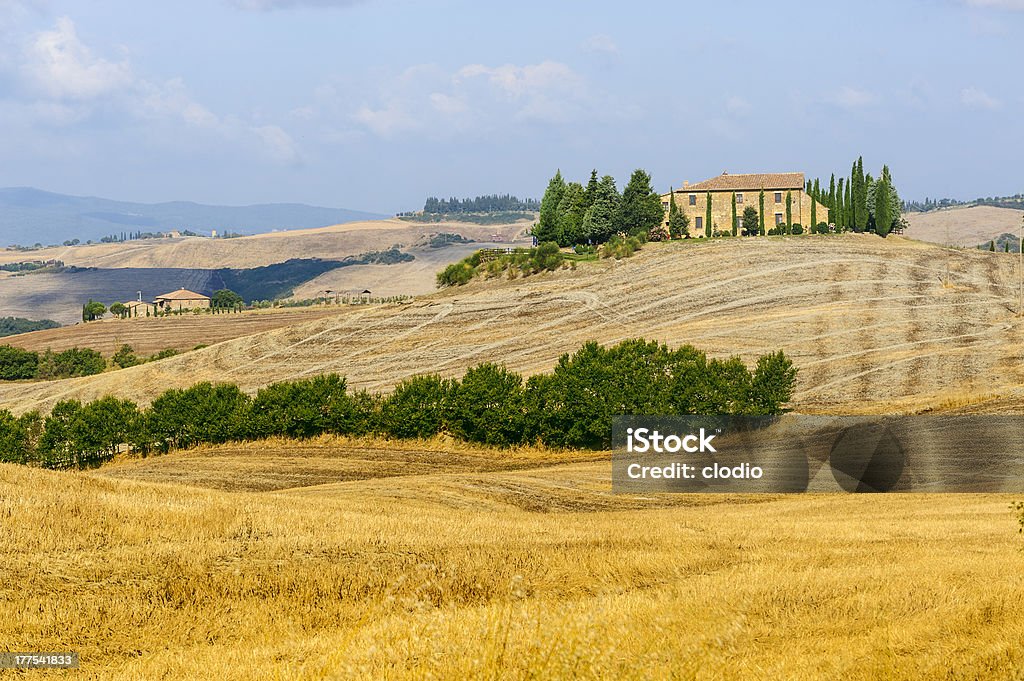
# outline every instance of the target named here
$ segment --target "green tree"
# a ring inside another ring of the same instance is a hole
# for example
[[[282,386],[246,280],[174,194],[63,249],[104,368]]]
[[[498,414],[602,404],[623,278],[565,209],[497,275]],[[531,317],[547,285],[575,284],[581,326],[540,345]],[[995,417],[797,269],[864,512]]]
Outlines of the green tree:
[[[989,249],[988,247],[989,252],[995,252],[996,250],[995,246],[995,242],[993,239],[991,242],[990,240]]]
[[[453,434],[467,441],[503,446],[520,443],[523,433],[523,381],[520,375],[494,364],[486,363],[469,369],[460,381],[455,383],[451,398],[451,429]]]
[[[584,192],[585,196],[585,209],[589,209],[593,205],[597,198],[599,184],[598,173],[596,169],[593,169]]]
[[[35,352],[13,347],[9,345],[2,345],[0,349],[0,380],[17,380],[30,379],[37,376],[39,363],[39,355]]]
[[[744,208],[742,219],[743,232],[745,236],[754,236],[758,234],[760,226],[758,212],[754,207],[749,205]]]
[[[559,169],[550,181],[541,202],[539,220],[534,230],[534,235],[541,241],[559,241],[558,229],[559,215],[558,211],[566,186]]]
[[[704,224],[705,232],[705,237],[711,237],[713,233],[712,228],[712,195],[710,191],[706,195],[706,203],[705,226]]]
[[[792,190],[787,190],[785,203],[786,221],[786,232],[787,234],[791,233],[793,224],[792,219]]]
[[[877,181],[874,188],[875,208],[874,220],[876,233],[884,237],[890,233],[893,221],[891,213],[890,191],[889,186],[886,180],[883,178]]]
[[[585,213],[582,230],[584,239],[593,243],[603,243],[621,229],[621,222],[622,200],[619,194],[613,177],[606,174],[597,184],[593,191],[593,201]]]
[[[384,433],[393,437],[404,438],[425,438],[433,436],[448,428],[451,415],[451,401],[455,386],[454,381],[435,375],[421,375],[405,380],[398,385],[391,394],[382,399],[380,410],[380,426]]]
[[[659,194],[655,193],[651,185],[650,175],[642,169],[637,169],[633,173],[623,192],[622,201],[622,228],[631,235],[647,235],[654,228],[661,224],[664,218],[664,212]]]
[[[106,313],[107,309],[102,303],[91,300],[83,306],[83,313],[82,317],[85,322],[93,321],[100,318]]]
[[[765,209],[764,205],[765,201],[765,193],[763,187],[759,193],[759,235],[764,236],[765,234]]]
[[[354,405],[346,390],[346,380],[335,373],[306,379],[274,383],[260,390],[252,401],[248,414],[249,435],[258,438],[276,435],[305,439],[326,433],[345,434],[353,432],[357,420]]]
[[[818,221],[817,218],[817,208],[818,200],[812,197],[811,199],[810,222],[810,226],[809,233],[815,233],[817,230]]]
[[[0,410],[0,463],[26,463],[30,457],[29,436],[22,422],[6,410]]]
[[[738,232],[738,224],[737,205],[736,192],[734,191],[731,196],[731,228],[732,236],[737,236]]]
[[[126,317],[129,310],[129,308],[120,302],[115,302],[110,305],[109,311],[114,315],[122,319]]]
[[[676,193],[672,190],[670,202],[669,227],[670,238],[676,239],[690,236],[689,229],[690,220],[686,213],[679,208],[676,197]]]
[[[244,305],[244,300],[240,295],[229,289],[222,289],[215,292],[211,298],[211,304],[214,308],[225,309],[236,309]]]
[[[851,197],[853,204],[854,226],[855,230],[862,233],[868,226],[869,213],[867,206],[867,183],[863,168],[863,159],[859,156],[854,168],[853,192]]]
[[[792,362],[781,350],[759,358],[753,375],[752,386],[751,413],[757,415],[772,415],[781,413],[784,404],[790,400],[795,389],[797,371]]]
[[[558,210],[557,239],[543,239],[554,241],[562,246],[567,246],[585,242],[586,238],[583,232],[583,223],[586,211],[585,192],[581,184],[574,182],[566,185]]]
[[[81,414],[83,407],[79,400],[61,400],[54,405],[44,422],[44,429],[40,442],[40,453],[44,467],[59,468],[71,467],[77,463],[79,450],[77,436],[81,429]]]
[[[126,368],[138,365],[141,362],[130,345],[124,343],[112,357],[112,362],[117,366],[121,368]]]

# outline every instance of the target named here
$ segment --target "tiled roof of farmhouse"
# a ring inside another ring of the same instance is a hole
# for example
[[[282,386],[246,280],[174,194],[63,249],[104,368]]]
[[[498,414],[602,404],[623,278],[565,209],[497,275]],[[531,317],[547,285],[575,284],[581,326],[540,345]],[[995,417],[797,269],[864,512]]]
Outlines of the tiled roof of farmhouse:
[[[209,299],[207,296],[187,290],[182,288],[167,294],[155,297],[155,300],[194,300]]]
[[[724,174],[707,180],[678,189],[678,191],[733,191],[771,189],[804,189],[804,174],[797,172],[786,173]]]

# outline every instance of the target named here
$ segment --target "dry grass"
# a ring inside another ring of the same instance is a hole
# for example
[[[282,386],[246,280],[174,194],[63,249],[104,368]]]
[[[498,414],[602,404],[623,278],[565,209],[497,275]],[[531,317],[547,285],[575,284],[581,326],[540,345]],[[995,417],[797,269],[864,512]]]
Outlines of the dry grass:
[[[948,249],[895,237],[883,240],[869,235],[715,240],[709,243],[679,242],[648,245],[632,259],[586,263],[577,269],[519,279],[479,282],[419,299],[412,304],[379,306],[241,338],[164,362],[105,375],[39,385],[0,385],[0,408],[48,408],[60,397],[94,398],[111,393],[145,402],[163,390],[205,380],[230,380],[251,392],[270,382],[328,372],[342,373],[354,387],[385,391],[408,376],[430,370],[458,376],[470,365],[493,360],[526,374],[550,370],[562,353],[573,352],[588,338],[610,343],[638,335],[675,345],[691,343],[715,356],[738,354],[749,363],[761,354],[783,348],[800,370],[794,407],[802,411],[834,413],[917,411],[934,407],[935,396],[952,391],[1007,395],[1024,383],[1024,319],[1016,316],[1016,259],[985,252]]]
[[[974,248],[981,244],[997,238],[1004,233],[1018,234],[1024,211],[990,206],[974,206],[933,211],[925,213],[910,213],[906,215],[909,225],[906,233],[908,237],[934,243]]]
[[[0,649],[77,649],[83,654],[83,678],[125,679],[374,678],[850,678],[854,679],[1011,678],[1024,664],[1024,556],[1006,498],[987,495],[943,495],[736,497],[707,496],[625,497],[608,493],[608,462],[560,463],[557,453],[526,451],[510,456],[440,443],[392,448],[389,458],[420,466],[431,451],[439,457],[435,470],[272,492],[219,491],[191,485],[141,482],[147,467],[195,463],[193,454],[121,464],[93,473],[57,473],[0,465]],[[310,466],[316,457],[373,460],[382,442],[309,442]],[[541,468],[449,472],[448,463],[468,457],[498,468],[535,459]],[[296,456],[278,443],[248,458]],[[533,510],[521,500],[528,497],[562,501]],[[245,467],[238,469],[239,488],[247,487]],[[199,468],[188,482],[203,482]]]
[[[151,355],[164,349],[189,350],[200,344],[209,345],[266,331],[308,322],[325,317],[343,314],[352,310],[350,306],[316,306],[305,308],[286,308],[246,311],[241,313],[217,315],[208,314],[126,319],[107,319],[95,322],[4,337],[0,343],[42,352],[49,348],[56,352],[75,347],[89,347],[110,356],[124,344],[128,344],[141,356]]]

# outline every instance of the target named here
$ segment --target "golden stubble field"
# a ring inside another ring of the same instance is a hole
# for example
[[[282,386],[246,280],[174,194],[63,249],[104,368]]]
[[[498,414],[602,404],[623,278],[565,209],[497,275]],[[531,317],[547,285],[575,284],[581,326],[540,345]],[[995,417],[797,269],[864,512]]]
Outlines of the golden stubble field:
[[[442,442],[412,443],[327,439],[302,444],[234,445],[117,464],[93,472],[59,473],[0,465],[0,649],[75,649],[82,654],[81,679],[564,678],[767,678],[934,679],[1018,678],[1024,659],[1024,553],[1005,497],[988,495],[615,496],[609,492],[609,462],[602,456],[536,451],[495,452]]]
[[[163,390],[204,380],[236,382],[250,392],[270,382],[335,371],[346,376],[351,386],[384,392],[403,379],[428,370],[458,376],[469,366],[490,360],[527,374],[550,370],[561,354],[574,351],[590,338],[609,344],[638,335],[677,346],[689,342],[715,356],[738,355],[748,362],[767,352],[783,348],[800,370],[794,406],[799,411],[819,413],[908,412],[966,406],[985,409],[1018,408],[1024,383],[1024,319],[1017,316],[1017,259],[1011,255],[945,248],[895,237],[884,240],[868,235],[652,243],[630,260],[582,263],[577,269],[510,280],[502,278],[435,293],[411,303],[366,307],[313,321],[231,340],[169,360],[104,375],[43,384],[0,385],[0,408],[45,410],[62,397],[92,399],[110,393],[146,403]]]

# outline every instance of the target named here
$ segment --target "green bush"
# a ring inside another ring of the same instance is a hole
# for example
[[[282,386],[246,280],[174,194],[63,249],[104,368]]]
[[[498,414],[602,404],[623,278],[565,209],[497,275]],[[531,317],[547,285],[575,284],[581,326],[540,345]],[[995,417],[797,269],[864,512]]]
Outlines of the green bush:
[[[465,260],[448,266],[437,275],[437,283],[439,287],[463,285],[469,282],[475,274],[473,266]]]
[[[30,379],[36,377],[39,365],[39,354],[7,345],[2,345],[0,349],[0,380],[13,380]]]
[[[86,376],[102,373],[106,367],[106,361],[98,351],[87,348],[73,348],[57,353],[48,350],[40,357],[37,377],[43,379],[54,379]]]
[[[250,429],[250,398],[232,384],[214,384],[203,382],[183,390],[177,389],[168,390],[155,400],[146,414],[145,422],[146,440],[143,448],[156,447],[165,452],[173,447],[184,448],[204,443],[220,443],[243,439]]]
[[[454,383],[451,395],[451,411],[450,424],[452,434],[467,441],[500,446],[515,444],[522,440],[523,434],[522,401],[523,397],[521,376],[495,364],[487,363],[468,369],[461,381]]]
[[[393,392],[381,401],[379,426],[383,433],[397,438],[424,438],[433,436],[447,429],[450,419],[452,395],[455,387],[454,381],[435,375],[421,375],[405,380],[396,387]]]
[[[275,383],[259,391],[252,403],[249,415],[249,437],[263,438],[275,435],[304,439],[327,433],[343,434],[353,432],[357,420],[353,401],[346,393],[346,379],[334,374],[307,379]]]
[[[141,362],[130,345],[124,343],[112,357],[112,362],[117,366],[121,368],[126,368],[138,365]]]
[[[803,226],[798,223],[792,226],[790,233],[794,235],[799,235],[803,234]]]

